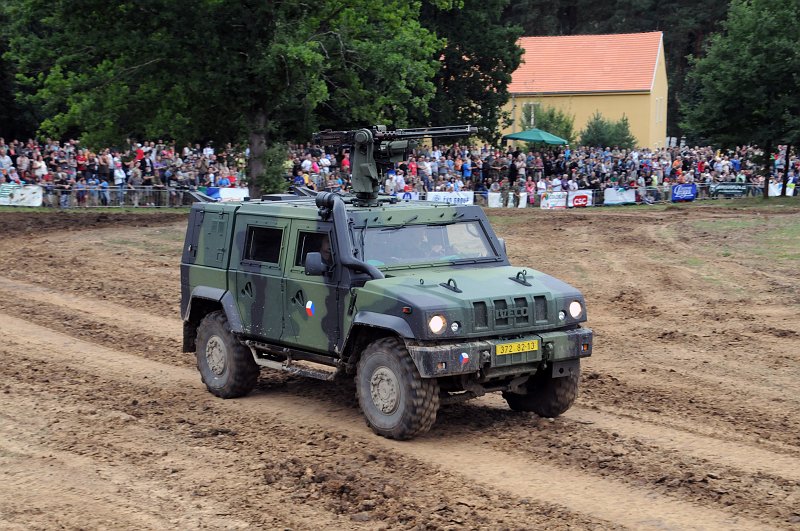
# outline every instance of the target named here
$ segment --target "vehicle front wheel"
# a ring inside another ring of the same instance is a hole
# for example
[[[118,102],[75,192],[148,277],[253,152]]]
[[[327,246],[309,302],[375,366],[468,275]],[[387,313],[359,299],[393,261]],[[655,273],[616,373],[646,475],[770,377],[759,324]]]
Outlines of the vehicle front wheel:
[[[356,377],[356,391],[360,407],[366,419],[367,424],[376,434],[392,439],[405,440],[428,431],[435,421],[439,406],[439,387],[436,379],[423,379],[420,375],[405,347],[399,339],[390,337],[377,340],[366,347],[359,361]]]
[[[211,393],[222,398],[234,398],[244,396],[254,388],[257,382],[259,371],[259,367],[255,362],[249,349],[240,343],[232,333],[226,315],[221,310],[207,314],[198,327],[196,356],[197,366],[203,382]]]
[[[543,371],[531,377],[527,385],[528,394],[523,395],[504,391],[503,396],[512,410],[519,411],[533,412],[542,417],[552,418],[561,415],[571,407],[577,397],[580,371],[578,370],[568,376],[556,378],[552,378],[549,371]]]

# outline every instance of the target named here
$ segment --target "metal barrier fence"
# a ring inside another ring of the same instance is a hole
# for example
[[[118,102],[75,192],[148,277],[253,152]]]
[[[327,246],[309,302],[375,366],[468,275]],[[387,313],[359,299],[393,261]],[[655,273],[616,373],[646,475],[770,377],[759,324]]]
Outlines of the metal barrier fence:
[[[563,208],[680,202],[710,200],[728,198],[759,197],[763,195],[763,187],[745,183],[731,183],[678,184],[669,184],[655,187],[635,188],[619,188],[613,187],[600,190],[589,189],[536,193],[532,199],[527,193],[501,192],[438,192],[418,193],[408,192],[396,194],[399,200],[432,200],[460,204],[475,204],[491,208],[531,208],[556,209]],[[771,197],[780,195],[780,186],[771,185],[769,193]],[[795,188],[791,185],[787,192],[787,196],[794,196]]]
[[[428,200],[458,204],[474,204],[491,208],[565,208],[712,200],[723,198],[760,197],[763,193],[762,187],[744,183],[680,184],[641,188],[608,188],[601,190],[581,190],[538,193],[531,199],[527,193],[502,192],[432,192],[424,193],[408,192],[397,194],[398,200]],[[105,207],[181,207],[198,200],[198,189],[157,186],[132,187],[128,185],[80,189],[76,188],[65,190],[52,185],[42,186],[33,185],[27,186],[5,184],[0,186],[0,205],[37,206],[60,208]],[[770,185],[770,196],[780,195],[780,188]],[[237,194],[239,199],[246,194],[246,190],[221,190],[227,192],[242,192]],[[238,199],[217,193],[215,197],[231,200]],[[795,189],[793,185],[787,192],[787,196],[794,196]],[[206,195],[201,200],[209,200]]]
[[[193,192],[189,189],[161,186],[146,186],[140,187],[126,186],[116,186],[89,188],[78,188],[64,189],[54,185],[28,185],[24,186],[5,184],[0,186],[0,205],[27,206],[40,206],[58,208],[104,207],[177,207],[189,204],[194,200],[189,195]]]

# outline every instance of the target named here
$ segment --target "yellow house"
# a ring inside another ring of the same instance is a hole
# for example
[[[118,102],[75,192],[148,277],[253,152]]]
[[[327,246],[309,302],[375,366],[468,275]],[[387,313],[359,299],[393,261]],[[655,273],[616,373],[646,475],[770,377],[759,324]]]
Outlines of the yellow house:
[[[663,148],[666,140],[666,106],[668,89],[662,31],[649,33],[539,37],[522,37],[519,42],[524,51],[523,62],[513,74],[509,90],[511,98],[505,109],[512,116],[513,124],[502,133],[513,133],[532,128],[530,123],[522,123],[522,112],[524,104],[534,104],[534,110],[547,106],[557,108],[573,116],[576,134],[580,132],[594,113],[599,112],[604,118],[616,121],[624,115],[628,118],[631,131],[640,147]]]

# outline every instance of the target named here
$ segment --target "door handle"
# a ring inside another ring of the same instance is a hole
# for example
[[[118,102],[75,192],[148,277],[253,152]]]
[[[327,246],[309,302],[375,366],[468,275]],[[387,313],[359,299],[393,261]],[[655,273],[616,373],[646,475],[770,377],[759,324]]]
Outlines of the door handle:
[[[301,307],[305,307],[306,304],[306,300],[304,294],[302,290],[298,290],[295,294],[291,299],[291,302]]]
[[[242,295],[245,295],[252,298],[253,294],[252,285],[250,281],[248,281],[245,285],[243,289],[241,291]]]

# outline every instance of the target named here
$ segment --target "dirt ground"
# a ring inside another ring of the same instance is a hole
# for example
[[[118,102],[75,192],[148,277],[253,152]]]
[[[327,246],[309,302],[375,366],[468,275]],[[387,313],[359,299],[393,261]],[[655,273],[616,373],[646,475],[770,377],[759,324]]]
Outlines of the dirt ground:
[[[178,269],[186,214],[0,213],[0,356],[6,369],[0,384],[0,529],[194,529],[199,528],[330,529],[800,529],[800,207],[765,209],[694,205],[689,207],[598,209],[584,212],[492,211],[496,231],[505,238],[513,262],[556,275],[584,291],[595,339],[594,355],[583,364],[580,395],[575,406],[557,420],[511,412],[496,394],[443,409],[431,433],[410,442],[388,441],[371,434],[357,409],[352,384],[317,382],[263,371],[257,390],[247,398],[227,401],[215,398],[202,385],[192,357],[181,352]]]

